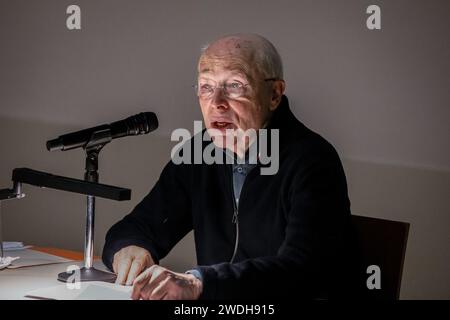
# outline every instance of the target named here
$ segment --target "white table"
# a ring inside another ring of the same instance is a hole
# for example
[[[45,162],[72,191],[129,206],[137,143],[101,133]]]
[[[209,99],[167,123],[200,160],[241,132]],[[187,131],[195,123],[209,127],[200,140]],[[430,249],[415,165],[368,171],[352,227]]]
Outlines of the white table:
[[[71,265],[83,266],[83,261],[72,261],[72,262],[47,265],[26,267],[15,269],[4,269],[0,270],[0,300],[5,300],[30,299],[25,297],[26,293],[32,290],[55,286],[63,284],[57,278],[58,274],[66,271],[67,267]],[[106,271],[107,269],[99,259],[93,262],[95,268]]]

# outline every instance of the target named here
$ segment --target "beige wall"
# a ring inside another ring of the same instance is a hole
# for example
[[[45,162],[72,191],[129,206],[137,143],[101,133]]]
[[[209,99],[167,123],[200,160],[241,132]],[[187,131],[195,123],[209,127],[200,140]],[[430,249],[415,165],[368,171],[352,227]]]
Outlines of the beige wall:
[[[11,169],[21,166],[79,178],[83,177],[84,159],[82,151],[48,153],[44,141],[64,133],[119,119],[141,111],[155,111],[160,119],[160,128],[151,135],[117,140],[103,150],[100,162],[101,182],[132,188],[132,201],[120,203],[99,199],[96,223],[96,251],[101,250],[106,230],[130,210],[151,188],[168,158],[171,145],[168,137],[174,128],[192,128],[192,121],[202,118],[191,87],[196,77],[195,68],[200,46],[220,35],[238,32],[256,32],[268,37],[279,49],[284,62],[287,91],[294,113],[306,124],[330,140],[342,156],[348,177],[353,213],[411,222],[402,293],[403,298],[450,298],[450,206],[449,202],[450,180],[450,107],[450,43],[448,39],[450,2],[446,0],[417,0],[379,1],[283,0],[276,1],[242,0],[217,1],[77,0],[82,10],[82,31],[69,31],[65,28],[66,8],[73,0],[0,0],[0,187],[10,187]],[[7,238],[40,245],[82,249],[86,199],[77,195],[25,186],[26,199],[3,203],[3,226]],[[195,263],[191,237],[179,247],[163,262],[182,271]],[[382,12],[382,31],[369,31],[365,26],[367,5],[380,4]]]

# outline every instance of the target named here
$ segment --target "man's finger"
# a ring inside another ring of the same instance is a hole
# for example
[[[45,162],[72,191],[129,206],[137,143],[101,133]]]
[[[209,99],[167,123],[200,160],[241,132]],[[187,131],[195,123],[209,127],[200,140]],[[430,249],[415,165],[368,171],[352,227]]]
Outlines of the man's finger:
[[[171,287],[170,280],[171,282],[171,278],[170,275],[169,275],[158,284],[149,296],[149,299],[154,300],[161,300],[167,295],[168,291]]]
[[[112,268],[113,266],[113,272],[117,274],[117,270],[118,272],[117,267],[117,262],[115,258],[113,261]]]
[[[137,277],[135,278],[133,282],[133,286],[131,298],[135,300],[139,299],[141,290],[147,283],[150,279],[152,275],[153,270],[156,268],[156,264],[143,272]]]
[[[122,258],[118,263],[118,270],[117,275],[116,284],[120,284],[123,285],[127,278],[128,273],[131,265],[132,263],[132,259],[130,258]]]
[[[168,276],[167,272],[164,271],[167,271],[163,269],[161,273],[161,270],[157,270],[154,272],[152,277],[140,291],[140,297],[141,297],[146,300],[150,299],[151,296],[156,287],[158,287]]]
[[[140,296],[144,299],[148,299],[149,296],[152,292],[156,286],[158,286],[161,281],[164,280],[167,273],[165,268],[155,265],[154,265],[148,269],[143,273],[135,279],[133,287],[132,299],[139,299]]]
[[[113,258],[113,263],[112,265],[114,273],[118,274],[118,263],[120,260],[119,255],[120,254],[116,253]]]
[[[128,276],[126,280],[126,285],[132,285],[135,279],[144,268],[145,267],[144,262],[144,260],[140,259],[134,259],[132,263],[128,273]]]

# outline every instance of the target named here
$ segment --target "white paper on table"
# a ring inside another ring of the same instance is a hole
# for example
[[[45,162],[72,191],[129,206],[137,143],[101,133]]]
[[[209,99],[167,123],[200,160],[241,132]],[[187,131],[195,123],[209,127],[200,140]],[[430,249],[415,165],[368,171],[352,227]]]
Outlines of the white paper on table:
[[[12,257],[8,256],[6,257],[0,257],[0,270],[5,268],[9,266],[13,261],[19,259],[19,257]]]
[[[24,246],[23,242],[13,241],[3,241],[3,250],[6,251],[22,250],[25,249],[32,247],[30,246]]]
[[[56,286],[29,291],[25,296],[26,298],[52,300],[130,300],[131,298],[132,286],[124,286],[110,283],[95,281],[90,282],[83,282],[79,283],[80,287],[79,289],[74,288],[70,289],[68,285],[74,286],[74,283],[67,284],[63,284]]]
[[[29,249],[19,250],[8,251],[8,255],[15,257],[21,257],[14,261],[9,265],[7,267],[8,269],[12,269],[24,267],[43,265],[62,263],[73,261],[68,259],[49,254]]]

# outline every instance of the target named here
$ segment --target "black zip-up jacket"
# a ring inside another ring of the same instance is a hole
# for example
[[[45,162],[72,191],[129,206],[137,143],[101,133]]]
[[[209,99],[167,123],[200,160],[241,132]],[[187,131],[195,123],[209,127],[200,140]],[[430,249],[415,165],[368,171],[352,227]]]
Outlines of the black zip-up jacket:
[[[230,164],[189,164],[175,165],[171,160],[164,168],[158,181],[151,191],[132,211],[108,231],[103,252],[103,261],[111,270],[113,254],[125,246],[134,245],[147,249],[156,263],[167,255],[174,245],[190,231],[194,230],[198,267],[203,277],[202,299],[241,299],[295,297],[317,298],[342,297],[351,290],[353,263],[352,239],[350,229],[350,208],[345,175],[338,155],[332,145],[298,121],[290,110],[287,98],[283,96],[282,101],[272,116],[268,129],[279,129],[279,171],[274,175],[260,175],[260,163],[248,173],[241,192],[238,211],[238,231],[233,220],[234,209],[233,204],[232,173]],[[234,251],[237,230],[239,239],[235,260],[229,263]]]

